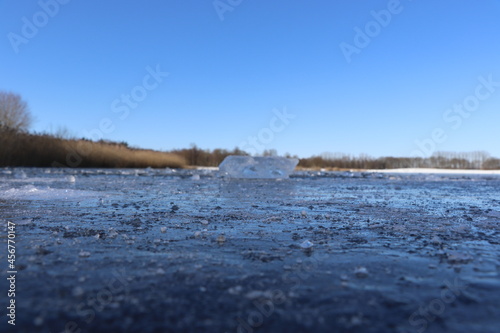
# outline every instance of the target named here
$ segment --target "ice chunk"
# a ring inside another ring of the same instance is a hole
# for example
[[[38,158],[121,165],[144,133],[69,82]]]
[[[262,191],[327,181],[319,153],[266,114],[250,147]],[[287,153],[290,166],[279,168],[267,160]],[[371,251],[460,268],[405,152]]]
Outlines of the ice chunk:
[[[356,267],[354,271],[355,275],[359,278],[365,278],[369,276],[369,272],[367,268],[362,266],[358,266],[360,267]]]
[[[311,249],[314,245],[311,241],[307,240],[306,240],[300,244],[300,247],[303,249]]]
[[[14,178],[17,179],[26,179],[28,178],[26,174],[23,170],[15,170],[14,173]]]
[[[90,256],[91,254],[90,252],[86,251],[82,251],[84,250],[80,251],[79,255],[80,257],[84,257],[85,258]]]
[[[472,256],[466,253],[455,251],[451,251],[447,253],[447,258],[449,263],[454,264],[464,264],[468,263],[473,260]]]
[[[293,159],[281,157],[261,157],[239,156],[227,156],[219,166],[220,175],[232,178],[264,178],[279,179],[288,178],[289,174],[293,171],[295,167],[298,163],[298,159]]]

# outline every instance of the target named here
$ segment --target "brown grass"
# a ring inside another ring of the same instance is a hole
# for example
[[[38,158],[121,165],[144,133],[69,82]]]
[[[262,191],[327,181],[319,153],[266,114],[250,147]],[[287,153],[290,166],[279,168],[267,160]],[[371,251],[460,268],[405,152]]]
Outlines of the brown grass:
[[[22,133],[9,130],[0,130],[0,166],[54,167],[109,168],[143,168],[147,167],[158,168],[170,167],[175,168],[184,167],[186,163],[183,157],[175,154],[150,150],[132,149],[120,144],[82,140],[68,140],[45,135]]]

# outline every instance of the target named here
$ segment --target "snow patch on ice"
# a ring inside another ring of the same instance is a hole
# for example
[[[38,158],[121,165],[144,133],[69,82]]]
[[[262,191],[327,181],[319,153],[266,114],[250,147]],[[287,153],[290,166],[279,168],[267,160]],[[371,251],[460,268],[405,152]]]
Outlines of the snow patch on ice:
[[[456,174],[463,175],[461,174],[476,175],[500,175],[500,170],[476,170],[454,169],[447,169],[425,168],[401,168],[399,169],[380,169],[366,170],[366,172],[379,173],[402,173],[425,174]]]

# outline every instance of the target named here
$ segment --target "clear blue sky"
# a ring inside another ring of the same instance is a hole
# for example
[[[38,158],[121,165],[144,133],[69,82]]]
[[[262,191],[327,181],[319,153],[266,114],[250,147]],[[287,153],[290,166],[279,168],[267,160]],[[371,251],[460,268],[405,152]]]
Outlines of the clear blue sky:
[[[134,146],[166,150],[188,147],[192,142],[203,148],[241,148],[275,149],[304,157],[325,152],[364,153],[374,156],[408,156],[417,152],[483,150],[500,157],[500,82],[500,26],[500,0],[403,0],[399,1],[281,0],[201,0],[111,1],[55,0],[28,1],[2,0],[0,4],[0,90],[16,91],[27,101],[36,120],[33,131],[52,131],[64,126],[78,138],[95,129],[93,137],[126,142]],[[295,118],[276,119],[276,112],[283,114],[284,110]],[[466,103],[461,114],[453,105]]]

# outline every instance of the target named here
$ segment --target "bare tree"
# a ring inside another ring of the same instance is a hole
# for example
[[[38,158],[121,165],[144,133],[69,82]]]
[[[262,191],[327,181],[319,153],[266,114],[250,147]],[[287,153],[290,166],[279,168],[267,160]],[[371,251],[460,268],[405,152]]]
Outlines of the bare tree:
[[[0,91],[0,128],[6,128],[16,130],[26,130],[30,127],[33,119],[29,110],[26,102],[22,100],[21,96],[17,94],[9,92],[4,92]]]

